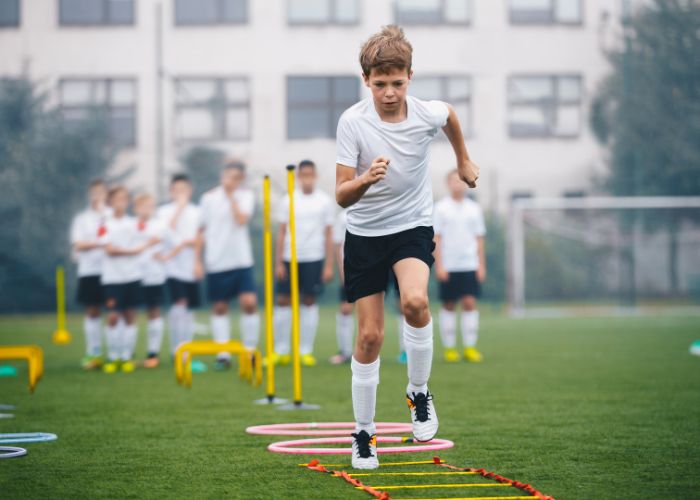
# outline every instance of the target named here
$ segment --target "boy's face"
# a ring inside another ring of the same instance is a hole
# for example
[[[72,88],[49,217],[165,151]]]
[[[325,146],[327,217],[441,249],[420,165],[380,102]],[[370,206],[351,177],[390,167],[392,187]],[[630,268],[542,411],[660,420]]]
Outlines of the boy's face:
[[[127,210],[129,205],[130,197],[128,192],[124,190],[120,190],[112,195],[111,199],[110,204],[112,208],[116,213],[121,214],[125,213]]]
[[[172,183],[170,189],[170,193],[171,199],[175,202],[179,204],[185,204],[189,202],[192,194],[192,189],[190,183],[185,181],[177,181]]]
[[[451,172],[448,177],[447,182],[448,189],[452,197],[458,199],[464,198],[467,190],[467,184],[461,180],[456,172]]]
[[[244,172],[236,168],[229,168],[222,170],[220,178],[222,187],[228,191],[233,191],[242,183],[245,176]]]
[[[154,213],[155,209],[155,203],[153,198],[149,197],[140,199],[135,203],[134,210],[135,214],[140,218],[147,219],[151,218]]]
[[[314,191],[317,179],[315,168],[308,166],[299,169],[298,174],[298,178],[300,186],[302,190],[306,195]]]
[[[92,207],[99,207],[104,205],[106,201],[107,193],[106,185],[99,184],[92,187],[89,191],[89,201]]]
[[[404,69],[392,68],[389,74],[379,73],[373,68],[369,76],[363,75],[364,82],[371,90],[375,106],[385,113],[391,114],[399,111],[405,101],[407,91],[413,72],[408,72]]]

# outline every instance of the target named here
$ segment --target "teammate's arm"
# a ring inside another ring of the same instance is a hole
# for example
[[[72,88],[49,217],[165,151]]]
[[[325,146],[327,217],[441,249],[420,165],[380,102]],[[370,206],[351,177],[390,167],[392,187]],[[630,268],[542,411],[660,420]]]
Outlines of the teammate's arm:
[[[448,277],[448,273],[443,266],[441,251],[441,237],[439,234],[435,234],[434,239],[435,245],[435,249],[433,255],[435,260],[436,270],[436,276],[439,281],[447,281]]]
[[[280,223],[278,230],[275,247],[275,274],[278,280],[282,280],[286,279],[287,272],[283,262],[284,241],[285,239],[287,223]]]
[[[333,277],[334,248],[332,231],[333,231],[332,225],[327,225],[324,232],[325,238],[325,260],[322,277],[324,282],[327,283],[331,281]]]
[[[486,269],[485,244],[485,238],[482,236],[477,236],[477,247],[479,263],[479,266],[477,270],[477,278],[480,283],[482,283],[485,281],[487,272]]]
[[[202,257],[202,251],[205,243],[204,238],[204,234],[205,228],[199,228],[195,242],[194,249],[195,258],[194,265],[194,273],[195,279],[199,280],[204,277],[204,269]]]
[[[470,160],[460,124],[456,113],[453,107],[448,105],[449,112],[447,122],[443,128],[443,130],[450,142],[454,151],[456,157],[458,170],[460,178],[472,188],[476,188],[476,182],[479,176],[479,167]]]
[[[339,205],[344,208],[348,207],[356,203],[363,196],[370,186],[380,181],[385,178],[390,161],[390,159],[380,156],[373,160],[372,166],[360,176],[356,176],[356,168],[349,167],[341,164],[336,164],[336,200]]]
[[[231,199],[231,211],[234,221],[239,225],[243,225],[247,224],[251,216],[251,214],[241,210],[238,204],[235,199]]]

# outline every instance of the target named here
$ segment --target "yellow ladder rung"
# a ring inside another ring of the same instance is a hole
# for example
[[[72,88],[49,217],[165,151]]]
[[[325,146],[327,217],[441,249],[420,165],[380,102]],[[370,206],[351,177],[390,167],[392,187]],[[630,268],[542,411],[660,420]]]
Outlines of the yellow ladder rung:
[[[441,488],[483,488],[506,487],[511,487],[510,483],[501,484],[479,483],[462,483],[460,484],[440,484],[418,485],[387,485],[377,486],[373,485],[367,487],[379,490],[406,489],[418,489]],[[363,487],[356,487],[356,489],[363,489]]]
[[[449,472],[407,472],[381,473],[352,473],[347,475],[353,477],[366,476],[427,476],[450,475],[477,475],[477,472],[459,471],[451,471]]]
[[[537,498],[536,496],[490,496],[488,497],[441,497],[419,498],[398,498],[392,497],[392,500],[529,500]]]

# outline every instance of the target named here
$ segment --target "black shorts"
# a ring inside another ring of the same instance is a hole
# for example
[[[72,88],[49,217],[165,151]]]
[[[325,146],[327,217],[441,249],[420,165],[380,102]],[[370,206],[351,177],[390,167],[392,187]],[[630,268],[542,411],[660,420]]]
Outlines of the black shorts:
[[[339,300],[341,303],[344,302],[348,302],[347,297],[347,296],[344,285],[341,284],[339,287]]]
[[[421,226],[394,234],[374,237],[357,236],[347,232],[344,247],[344,263],[345,287],[349,302],[354,302],[360,298],[382,292],[386,290],[390,272],[395,263],[406,258],[416,258],[424,262],[430,267],[435,262],[432,254],[435,247],[433,239],[434,235],[432,227]]]
[[[198,282],[190,282],[168,277],[167,283],[169,298],[171,305],[181,300],[186,299],[188,308],[197,308],[201,305],[199,287]]]
[[[77,292],[76,296],[77,302],[85,306],[102,306],[104,302],[104,297],[99,275],[79,277]]]
[[[223,301],[227,302],[243,293],[255,293],[256,289],[254,277],[253,267],[239,269],[207,274],[207,288],[208,298],[210,302]]]
[[[164,291],[165,285],[161,284],[162,285],[141,285],[141,294],[143,305],[149,309],[160,307],[163,305],[164,295]]]
[[[141,283],[138,281],[121,284],[108,284],[103,286],[103,291],[105,307],[110,311],[123,311],[139,307],[142,301],[141,288]]]
[[[447,281],[443,282],[439,282],[439,297],[442,302],[455,302],[465,296],[470,296],[479,297],[481,293],[481,287],[476,275],[476,271],[465,271],[463,272],[449,272]]]
[[[324,262],[323,260],[309,262],[302,262],[298,263],[299,291],[301,295],[317,297],[323,293],[322,273]],[[275,288],[276,293],[285,295],[289,295],[291,290],[290,283],[290,262],[283,262],[287,271],[286,279],[277,281]]]

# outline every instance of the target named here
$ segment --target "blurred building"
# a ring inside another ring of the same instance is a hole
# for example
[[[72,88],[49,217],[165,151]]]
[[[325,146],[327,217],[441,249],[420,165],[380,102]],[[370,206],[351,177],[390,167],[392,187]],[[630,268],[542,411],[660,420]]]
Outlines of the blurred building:
[[[180,157],[195,145],[213,146],[248,161],[254,177],[270,172],[281,183],[284,165],[309,157],[320,165],[322,187],[330,191],[334,183],[335,127],[340,112],[368,94],[361,81],[358,54],[362,42],[384,24],[401,23],[414,47],[414,78],[410,91],[419,97],[447,100],[459,111],[472,157],[482,166],[482,180],[477,194],[487,207],[502,210],[512,196],[556,196],[589,192],[593,175],[603,170],[604,156],[588,129],[588,108],[593,92],[609,68],[602,50],[628,2],[613,0],[0,0],[0,78],[25,74],[49,91],[55,104],[62,108],[67,122],[84,119],[91,105],[105,106],[111,119],[113,140],[124,147],[113,169],[117,172],[134,167],[129,185],[152,190],[161,189],[168,174],[181,169]],[[442,195],[444,174],[455,165],[450,145],[444,137],[434,144],[432,162],[436,193]]]

